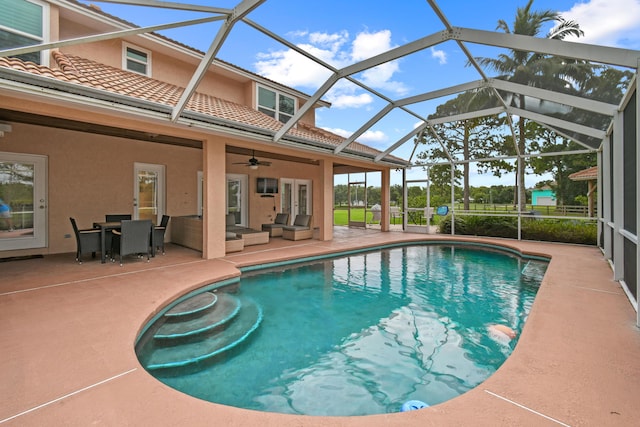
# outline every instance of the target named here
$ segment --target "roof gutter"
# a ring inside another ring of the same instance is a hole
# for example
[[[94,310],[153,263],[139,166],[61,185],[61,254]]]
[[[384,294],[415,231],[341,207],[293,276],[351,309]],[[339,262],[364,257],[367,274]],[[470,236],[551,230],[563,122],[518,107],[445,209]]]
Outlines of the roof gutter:
[[[72,103],[92,106],[98,108],[123,113],[123,107],[127,107],[126,112],[137,116],[162,121],[171,126],[171,118],[172,107],[167,105],[144,100],[103,90],[83,86],[46,77],[37,76],[21,71],[0,67],[0,89],[6,88],[12,91],[50,98],[57,101],[64,100]],[[240,137],[271,143],[276,132],[234,121],[214,117],[191,111],[185,110],[176,123],[194,128],[206,130],[213,130],[223,135],[231,134]],[[295,148],[318,152],[335,157],[333,145],[292,136],[286,135],[280,142]],[[356,160],[374,162],[376,155],[372,153],[367,153],[350,150],[345,150],[337,157],[350,158]],[[402,161],[392,161],[388,160],[375,163],[398,168],[406,167],[407,163]]]

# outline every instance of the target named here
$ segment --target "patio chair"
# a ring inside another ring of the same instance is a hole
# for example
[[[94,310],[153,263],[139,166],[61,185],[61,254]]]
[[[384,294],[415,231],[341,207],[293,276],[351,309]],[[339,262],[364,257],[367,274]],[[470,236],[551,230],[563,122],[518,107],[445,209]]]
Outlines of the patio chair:
[[[74,218],[70,217],[70,221],[72,225],[77,243],[76,260],[79,264],[82,264],[82,254],[91,252],[92,258],[96,258],[96,252],[101,251],[101,238],[100,229],[95,228],[87,229],[78,229],[77,224]]]
[[[105,214],[105,222],[120,222],[123,220],[132,220],[132,214]],[[105,246],[107,252],[111,251],[112,239],[112,233],[107,233],[105,236]]]
[[[282,235],[283,239],[292,240],[297,241],[295,240],[311,239],[313,236],[313,230],[311,226],[312,215],[307,215],[300,214],[295,216],[294,222],[292,226],[284,226]]]
[[[111,261],[115,262],[114,254],[117,251],[119,255],[120,265],[123,266],[123,256],[133,254],[140,256],[146,254],[148,263],[150,259],[151,249],[151,237],[153,230],[153,226],[151,220],[122,220],[120,231],[116,230],[112,230],[112,234]]]
[[[266,224],[262,224],[262,231],[268,231],[270,237],[275,237],[282,236],[282,231],[284,226],[288,225],[289,221],[289,213],[278,213],[275,218],[274,223]]]
[[[152,254],[154,257],[156,252],[160,247],[164,256],[165,252],[164,242],[165,234],[170,218],[171,217],[167,215],[163,215],[161,221],[159,225],[154,227],[153,230],[152,244],[153,246],[152,250]]]

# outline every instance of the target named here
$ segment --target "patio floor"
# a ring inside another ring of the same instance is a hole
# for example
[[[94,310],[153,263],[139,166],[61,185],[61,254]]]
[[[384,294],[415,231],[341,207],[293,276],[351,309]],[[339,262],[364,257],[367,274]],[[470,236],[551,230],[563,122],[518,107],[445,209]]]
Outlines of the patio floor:
[[[202,260],[199,253],[170,243],[164,256],[158,256],[149,262],[128,259],[124,266],[93,260],[77,265],[71,253],[0,263],[0,343],[0,424],[8,426],[78,426],[97,425],[120,426],[206,426],[212,425],[255,426],[437,426],[464,425],[485,426],[629,426],[638,424],[637,400],[640,395],[640,332],[636,325],[636,313],[619,284],[613,281],[611,269],[598,248],[556,244],[456,237],[455,240],[488,241],[532,253],[551,256],[551,262],[515,352],[496,373],[477,388],[448,402],[418,411],[362,417],[313,417],[264,413],[223,406],[196,399],[169,388],[146,373],[135,357],[133,344],[141,327],[159,308],[190,289],[239,274],[236,267],[253,264],[402,241],[433,239],[451,240],[446,236],[358,230],[336,227],[333,241],[308,240],[292,242],[273,237],[268,245],[253,246],[218,260]]]

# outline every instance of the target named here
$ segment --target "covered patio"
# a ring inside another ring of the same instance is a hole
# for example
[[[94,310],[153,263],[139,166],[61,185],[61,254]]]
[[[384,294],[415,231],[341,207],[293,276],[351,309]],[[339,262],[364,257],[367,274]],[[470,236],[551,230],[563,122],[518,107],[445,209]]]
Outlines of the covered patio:
[[[76,265],[70,253],[1,263],[4,279],[0,287],[0,308],[6,323],[0,334],[3,343],[0,424],[10,426],[75,425],[243,425],[306,426],[513,425],[635,425],[636,398],[640,390],[640,368],[636,362],[640,351],[640,339],[635,324],[635,311],[620,286],[612,280],[610,267],[598,248],[494,239],[482,239],[336,228],[333,241],[286,241],[274,238],[269,244],[213,260],[203,260],[199,252],[169,244],[165,256],[158,256],[149,263],[101,264],[98,260]],[[242,410],[197,400],[162,384],[145,371],[136,358],[133,345],[142,326],[159,308],[186,292],[212,282],[239,275],[238,267],[290,258],[310,256],[400,242],[422,242],[427,240],[486,242],[550,257],[551,262],[514,353],[494,375],[475,389],[448,402],[418,411],[362,417],[316,417],[283,415]]]

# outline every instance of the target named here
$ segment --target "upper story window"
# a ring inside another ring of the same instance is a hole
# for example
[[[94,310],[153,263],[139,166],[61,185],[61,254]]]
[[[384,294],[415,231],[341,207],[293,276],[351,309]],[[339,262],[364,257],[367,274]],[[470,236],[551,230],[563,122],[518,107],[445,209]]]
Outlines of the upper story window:
[[[258,110],[284,123],[285,123],[295,114],[296,106],[296,101],[294,98],[270,89],[258,85]]]
[[[0,0],[0,50],[8,49],[44,43],[45,41],[48,29],[48,16],[49,10],[47,4],[36,0]],[[31,61],[38,64],[44,65],[48,64],[46,51],[17,55],[16,57],[26,61]]]
[[[151,76],[151,52],[145,49],[126,43],[123,44],[123,69],[148,76]]]

